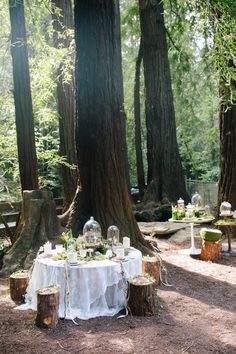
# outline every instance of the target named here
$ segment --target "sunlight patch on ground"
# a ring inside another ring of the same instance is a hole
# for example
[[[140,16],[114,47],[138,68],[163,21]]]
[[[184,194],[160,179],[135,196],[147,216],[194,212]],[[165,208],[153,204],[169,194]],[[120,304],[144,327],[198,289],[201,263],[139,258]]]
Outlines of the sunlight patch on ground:
[[[134,345],[133,341],[129,338],[113,338],[109,340],[109,345],[110,343],[112,347],[116,348],[116,350],[121,352],[122,353],[133,353],[134,351]]]
[[[196,259],[194,259],[189,256],[185,255],[181,255],[178,251],[175,251],[170,254],[161,254],[162,259],[187,271],[192,272],[197,274],[201,274],[204,276],[208,276],[212,277],[216,280],[223,281],[231,285],[236,285],[236,268],[230,265],[226,265],[218,263],[208,262],[203,261]]]

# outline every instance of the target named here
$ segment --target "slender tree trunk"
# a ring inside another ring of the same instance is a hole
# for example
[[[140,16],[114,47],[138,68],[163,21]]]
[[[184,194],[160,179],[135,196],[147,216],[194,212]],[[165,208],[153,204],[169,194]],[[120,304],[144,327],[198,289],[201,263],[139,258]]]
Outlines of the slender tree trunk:
[[[229,201],[232,205],[234,211],[236,208],[236,149],[236,105],[232,105],[231,107],[227,107],[223,104],[221,104],[220,109],[220,176],[218,194],[218,209],[219,211],[220,204],[224,201]],[[236,82],[233,83],[236,90]]]
[[[75,107],[74,84],[74,73],[71,69],[71,81],[69,82],[65,80],[64,70],[65,68],[63,62],[59,66],[57,73],[57,93],[59,120],[60,150],[60,155],[66,157],[69,164],[77,166],[77,162],[75,139]],[[53,0],[54,9],[52,17],[53,18],[54,40],[54,46],[57,48],[69,48],[72,39],[70,33],[67,32],[73,28],[73,20],[71,0]],[[73,200],[76,190],[78,179],[78,174],[77,167],[75,169],[62,165],[62,176],[65,204],[65,208],[67,209]]]
[[[145,188],[145,179],[143,163],[142,148],[141,129],[141,125],[140,102],[140,72],[143,55],[142,40],[140,40],[140,43],[138,55],[136,61],[135,79],[134,88],[134,107],[135,129],[135,137],[136,159],[137,173],[138,187],[142,198]]]
[[[158,0],[139,0],[140,10],[140,21],[144,55],[143,58],[145,83],[146,105],[147,145],[148,177],[147,179],[148,187],[144,197],[144,202],[153,201],[158,202],[167,199],[174,202],[179,197],[188,198],[185,186],[177,143],[175,117],[173,102],[167,44],[163,13],[164,14],[163,3]]]
[[[28,57],[24,11],[24,5],[23,0],[9,0],[9,7],[11,27],[11,49],[13,69],[15,114],[17,137],[17,142],[21,187],[22,191],[29,189],[30,190],[38,188],[38,172],[36,152],[35,144],[34,125],[32,102],[30,86],[30,81]]]
[[[120,227],[121,235],[130,235],[131,243],[147,251],[147,244],[140,232],[133,215],[125,174],[125,163],[123,145],[123,90],[122,77],[119,5],[119,0],[93,0],[89,1],[75,0],[76,56],[76,70],[77,134],[76,138],[78,153],[78,161],[80,172],[80,182],[72,207],[70,223],[74,233],[77,236],[85,222],[92,214],[101,225],[103,234],[106,238],[107,229],[112,223]]]

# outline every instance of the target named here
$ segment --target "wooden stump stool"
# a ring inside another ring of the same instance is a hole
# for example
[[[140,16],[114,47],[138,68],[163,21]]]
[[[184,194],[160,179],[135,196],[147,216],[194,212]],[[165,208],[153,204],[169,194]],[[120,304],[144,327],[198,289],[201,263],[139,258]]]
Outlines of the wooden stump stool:
[[[13,273],[10,277],[10,296],[12,300],[19,303],[23,303],[24,301],[24,297],[26,289],[28,285],[29,280],[29,276],[28,272],[22,272],[17,272]]]
[[[141,316],[149,316],[155,313],[156,304],[155,287],[155,279],[148,274],[143,274],[136,276],[129,279],[129,295],[128,306],[130,310],[132,315]]]
[[[143,257],[142,260],[142,271],[143,273],[147,273],[155,279],[156,283],[156,285],[159,284],[160,280],[160,264],[157,258],[155,257]]]
[[[42,327],[47,328],[54,327],[56,326],[58,322],[59,300],[60,296],[59,295],[59,290],[58,286],[50,286],[38,291],[37,298],[37,313],[35,323],[38,327]]]
[[[219,259],[220,257],[221,259],[221,250],[222,246],[221,245],[221,241],[212,241],[202,240],[202,245],[200,259],[206,261],[214,261]]]

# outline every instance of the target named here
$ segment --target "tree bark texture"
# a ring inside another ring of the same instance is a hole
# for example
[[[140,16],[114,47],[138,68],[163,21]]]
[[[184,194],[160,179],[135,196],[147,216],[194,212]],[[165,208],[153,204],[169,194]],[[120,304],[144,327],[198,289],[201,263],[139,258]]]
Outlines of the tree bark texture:
[[[5,256],[3,260],[3,267],[1,271],[2,274],[8,274],[20,269],[29,269],[32,265],[34,259],[40,247],[47,241],[56,242],[61,232],[56,212],[56,208],[52,193],[50,191],[42,190],[36,190],[32,191],[23,191],[23,201],[21,223],[19,237]]]
[[[68,164],[77,166],[77,162],[75,138],[75,106],[74,83],[74,72],[70,73],[72,78],[70,82],[65,82],[64,67],[63,62],[61,62],[57,71],[57,95],[59,119],[60,150],[60,156],[66,156]],[[54,10],[52,16],[53,20],[54,38],[54,46],[57,48],[69,48],[72,39],[68,31],[72,29],[74,25],[73,21],[72,6],[71,0],[53,0]],[[62,176],[65,204],[65,210],[69,207],[75,195],[78,179],[78,170],[69,168],[68,166],[62,165]],[[60,13],[57,12],[59,8]]]
[[[23,0],[9,0],[9,7],[11,27],[11,49],[13,69],[14,95],[17,142],[21,187],[22,191],[29,189],[38,189],[38,170],[35,144],[34,125],[32,102],[30,86],[30,81],[28,57],[24,11],[24,5]]]
[[[136,61],[135,75],[134,92],[134,109],[135,131],[135,141],[136,157],[136,161],[137,175],[138,187],[142,198],[145,188],[145,179],[143,162],[142,149],[141,126],[140,100],[140,73],[141,65],[143,57],[143,51],[142,40],[140,40],[140,43],[138,55]]]
[[[189,199],[186,191],[178,148],[176,134],[175,114],[174,110],[170,71],[168,57],[168,52],[163,12],[164,14],[163,2],[156,0],[139,0],[140,18],[141,32],[143,44],[143,56],[145,87],[145,102],[146,114],[147,136],[147,150],[148,172],[147,180],[148,184],[147,192],[144,197],[144,202],[152,201],[159,202],[166,198],[170,201],[176,201],[180,196],[187,200]]]
[[[232,210],[236,209],[236,149],[236,105],[232,105],[231,107],[227,108],[222,104],[220,108],[220,176],[218,194],[218,212],[222,201],[229,201],[232,206]],[[234,86],[236,90],[236,84],[234,81]]]
[[[59,314],[58,316],[59,306],[60,294],[58,289],[56,290],[51,290],[50,287],[48,289],[46,288],[38,292],[37,297],[37,313],[35,321],[36,326],[44,328],[51,328],[56,326],[58,322]]]
[[[29,282],[29,276],[24,274],[15,276],[14,275],[10,276],[10,296],[12,300],[16,302],[22,303],[24,302],[24,298],[25,292]]]
[[[202,240],[202,244],[201,251],[200,259],[206,261],[215,261],[221,258],[221,252],[222,246],[221,241],[214,242],[212,241]]]
[[[159,284],[160,280],[160,263],[156,257],[143,257],[142,260],[142,273],[147,273],[151,275],[156,281],[156,284]]]
[[[89,1],[75,0],[75,33],[77,50],[76,61],[76,78],[77,90],[76,94],[77,114],[76,140],[78,153],[78,162],[80,173],[80,182],[72,208],[70,224],[76,236],[81,230],[84,223],[92,215],[101,224],[103,236],[106,237],[107,228],[114,223],[120,228],[121,236],[129,235],[132,244],[142,248],[148,245],[140,233],[132,211],[131,203],[127,186],[125,169],[124,124],[123,90],[121,60],[121,48],[119,4],[118,0],[93,0]]]
[[[155,290],[155,284],[156,283],[152,282],[146,285],[142,285],[133,283],[129,281],[129,295],[128,306],[132,315],[137,316],[147,316],[154,315],[156,309]]]

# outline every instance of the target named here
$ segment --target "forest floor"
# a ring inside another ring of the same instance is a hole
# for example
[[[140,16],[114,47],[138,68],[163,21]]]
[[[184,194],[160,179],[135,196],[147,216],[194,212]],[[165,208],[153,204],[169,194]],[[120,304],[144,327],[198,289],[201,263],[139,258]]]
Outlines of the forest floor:
[[[56,328],[47,330],[37,328],[34,324],[34,318],[35,314],[31,311],[22,311],[14,309],[15,305],[7,295],[0,295],[0,353],[29,354],[53,353],[57,354],[76,353],[92,354],[145,353],[196,353],[200,354],[211,353],[236,353],[236,257],[223,256],[221,260],[215,263],[201,261],[179,253],[179,250],[190,246],[190,231],[188,228],[181,230],[168,239],[159,238],[158,245],[161,251],[160,255],[167,270],[167,281],[172,286],[158,286],[159,307],[157,315],[150,317],[127,317],[119,319],[115,317],[104,317],[91,319],[86,321],[78,320],[79,326],[68,320],[60,320]],[[236,240],[233,240],[233,247],[236,252]],[[222,246],[227,247],[225,240]],[[194,233],[198,233],[197,227]]]

